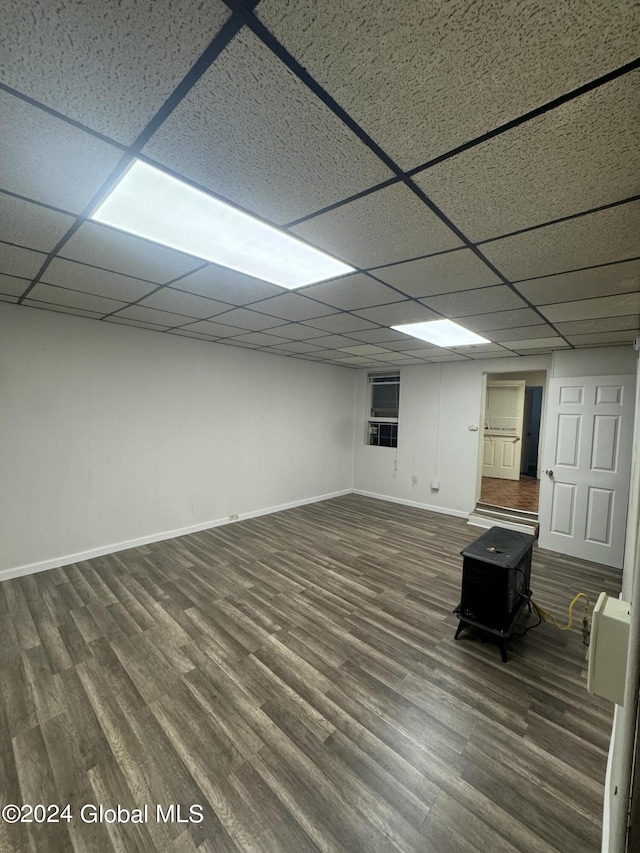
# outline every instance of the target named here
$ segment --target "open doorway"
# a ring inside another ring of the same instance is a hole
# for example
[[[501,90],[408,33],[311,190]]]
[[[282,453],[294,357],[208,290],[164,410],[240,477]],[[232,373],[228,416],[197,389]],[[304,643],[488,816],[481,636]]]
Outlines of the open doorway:
[[[507,510],[513,510],[537,517],[539,502],[539,450],[543,401],[546,382],[546,371],[531,371],[514,374],[488,374],[487,379],[483,425],[483,441],[481,445],[481,466],[482,476],[479,505]]]

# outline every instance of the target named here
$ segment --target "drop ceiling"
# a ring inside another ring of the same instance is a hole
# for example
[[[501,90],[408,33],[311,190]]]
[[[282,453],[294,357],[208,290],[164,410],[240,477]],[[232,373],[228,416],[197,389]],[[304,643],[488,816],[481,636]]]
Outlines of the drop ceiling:
[[[640,8],[637,3],[596,0],[422,3],[370,2],[310,3],[306,0],[125,0],[78,4],[23,0],[6,9],[0,39],[0,300],[173,335],[350,367],[396,366],[630,343],[640,330]],[[135,157],[165,169],[326,250],[357,268],[350,276],[290,291],[88,221],[88,216]],[[491,344],[449,350],[431,346],[389,329],[394,324],[449,318],[489,339]]]

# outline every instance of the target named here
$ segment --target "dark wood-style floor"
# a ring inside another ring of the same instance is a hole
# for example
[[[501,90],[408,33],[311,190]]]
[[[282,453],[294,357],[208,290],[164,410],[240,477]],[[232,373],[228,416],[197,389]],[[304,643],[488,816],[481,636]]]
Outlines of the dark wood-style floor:
[[[460,550],[478,535],[461,520],[356,496],[347,496],[1,583],[0,588],[1,664],[0,777],[2,803],[71,803],[72,823],[13,825],[0,822],[0,851],[162,851],[216,853],[235,851],[431,852],[598,851],[606,754],[611,720],[610,706],[585,692],[585,651],[579,631],[560,633],[547,623],[512,643],[509,663],[502,664],[496,647],[465,636],[453,641],[461,577]],[[532,582],[535,598],[560,616],[574,592],[618,592],[618,572],[535,549]],[[78,816],[83,803],[132,808],[157,804],[202,805],[202,823],[158,823],[152,811],[146,824],[83,823]]]
[[[533,477],[521,476],[519,480],[509,480],[497,478],[482,477],[480,501],[495,506],[510,509],[515,509],[537,513],[539,504],[539,490],[540,484],[539,480]]]

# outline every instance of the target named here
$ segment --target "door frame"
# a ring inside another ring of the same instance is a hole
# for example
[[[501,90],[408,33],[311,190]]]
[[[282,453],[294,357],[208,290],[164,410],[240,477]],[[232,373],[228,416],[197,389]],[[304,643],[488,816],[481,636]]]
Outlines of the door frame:
[[[546,427],[547,398],[548,398],[547,388],[551,373],[551,366],[528,370],[515,367],[502,370],[483,370],[481,378],[481,387],[478,436],[475,507],[479,503],[482,486],[482,474],[484,447],[484,433],[483,429],[486,400],[488,376],[511,374],[544,373],[545,379],[541,412],[540,430],[538,442],[538,467],[537,476],[540,480],[541,470],[541,448]]]

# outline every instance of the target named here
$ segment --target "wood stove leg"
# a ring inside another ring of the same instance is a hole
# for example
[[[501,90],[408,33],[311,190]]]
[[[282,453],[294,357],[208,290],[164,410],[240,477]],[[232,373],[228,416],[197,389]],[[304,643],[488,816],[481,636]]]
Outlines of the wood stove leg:
[[[458,639],[460,634],[464,628],[465,626],[463,622],[459,620],[459,622],[455,635],[454,639],[456,640]]]
[[[503,664],[507,662],[507,643],[506,639],[501,639],[499,642],[502,660]]]

